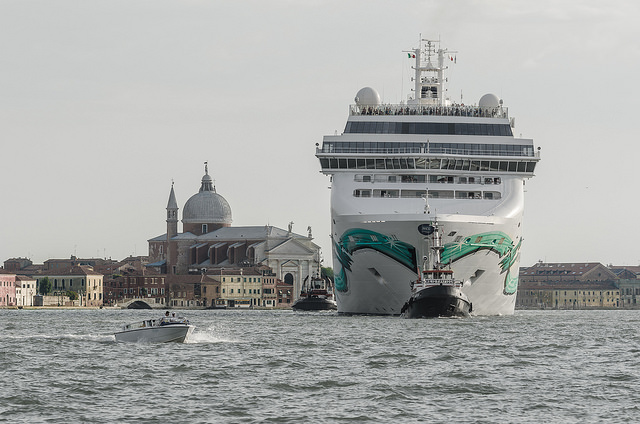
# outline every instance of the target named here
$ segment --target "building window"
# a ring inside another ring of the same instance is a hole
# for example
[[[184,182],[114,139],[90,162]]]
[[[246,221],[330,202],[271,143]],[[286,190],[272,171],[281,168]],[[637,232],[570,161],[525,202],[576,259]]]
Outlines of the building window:
[[[202,234],[207,234],[208,232],[208,225],[206,224],[202,224]]]

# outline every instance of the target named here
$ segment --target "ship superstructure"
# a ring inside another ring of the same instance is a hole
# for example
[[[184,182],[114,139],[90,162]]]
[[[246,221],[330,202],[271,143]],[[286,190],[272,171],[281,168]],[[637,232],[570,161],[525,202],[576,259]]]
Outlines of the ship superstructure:
[[[539,157],[531,139],[515,138],[512,131],[513,122],[501,100],[493,94],[484,95],[475,106],[449,102],[444,91],[444,71],[457,59],[436,41],[420,40],[420,46],[406,53],[415,61],[414,90],[405,104],[384,104],[374,89],[367,87],[358,91],[343,134],[324,137],[322,146],[315,150],[324,174],[331,176],[331,210],[335,293],[339,312],[357,314],[399,314],[403,305],[411,295],[410,285],[419,275],[425,237],[424,229],[436,214],[442,233],[442,263],[449,265],[463,284],[462,290],[473,304],[475,314],[513,314],[518,278],[519,253],[522,242],[522,221],[524,202],[524,181],[533,176]]]

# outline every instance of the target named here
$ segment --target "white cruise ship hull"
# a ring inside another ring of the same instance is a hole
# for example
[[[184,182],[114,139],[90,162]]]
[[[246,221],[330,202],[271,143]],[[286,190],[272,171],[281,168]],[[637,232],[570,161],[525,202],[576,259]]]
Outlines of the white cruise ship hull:
[[[336,224],[336,233],[343,234],[363,229],[395,239],[415,248],[414,262],[417,266],[413,269],[389,254],[373,247],[358,248],[349,255],[351,262],[346,269],[340,255],[334,255],[334,273],[336,277],[336,295],[339,313],[356,314],[399,315],[403,305],[411,295],[410,284],[418,278],[418,265],[422,252],[423,237],[417,230],[418,226],[429,221],[428,217],[417,216],[410,220],[369,223],[352,221],[342,218],[343,225]],[[462,291],[469,298],[475,315],[508,315],[514,312],[519,261],[517,241],[508,253],[502,253],[485,246],[471,247],[468,253],[451,262],[451,268],[458,279],[464,282]],[[468,217],[456,215],[456,221],[447,220],[446,216],[438,215],[438,221],[445,232],[463,235],[463,239],[477,238],[482,234],[507,234],[511,240],[520,240],[515,218],[502,223],[490,222],[462,222]],[[456,249],[450,237],[444,241],[448,251]],[[507,266],[500,265],[507,255],[512,255]],[[472,217],[479,220],[484,217]],[[340,249],[339,242],[335,249]]]

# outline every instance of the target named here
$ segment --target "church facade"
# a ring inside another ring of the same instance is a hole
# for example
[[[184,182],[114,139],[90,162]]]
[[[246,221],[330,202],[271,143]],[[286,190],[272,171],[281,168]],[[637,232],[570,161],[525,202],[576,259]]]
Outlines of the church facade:
[[[199,192],[190,197],[183,207],[182,218],[183,232],[178,231],[179,211],[174,190],[172,185],[167,206],[166,233],[148,240],[150,264],[148,266],[168,275],[215,274],[234,270],[249,269],[268,271],[284,282],[293,285],[296,298],[300,291],[304,279],[319,272],[320,263],[320,247],[314,243],[309,226],[307,236],[294,233],[290,222],[287,230],[272,226],[232,226],[232,215],[230,206],[224,197],[217,193],[205,162],[205,173],[202,178]]]

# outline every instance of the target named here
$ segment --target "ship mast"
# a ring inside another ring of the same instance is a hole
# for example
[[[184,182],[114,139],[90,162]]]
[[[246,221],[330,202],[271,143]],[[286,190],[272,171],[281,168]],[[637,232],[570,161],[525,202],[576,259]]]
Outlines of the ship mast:
[[[443,106],[447,104],[448,100],[444,95],[444,70],[448,68],[445,65],[445,55],[450,59],[450,50],[439,48],[440,42],[435,40],[420,39],[420,47],[412,49],[410,52],[415,59],[415,66],[411,67],[415,70],[414,81],[413,98],[409,98],[408,103],[416,105],[424,105]]]
[[[438,220],[434,220],[431,226],[432,226],[433,230],[429,237],[428,246],[424,263],[423,267],[423,271],[432,270],[440,270],[442,267],[441,258],[441,254],[443,250],[442,239],[437,221]]]

